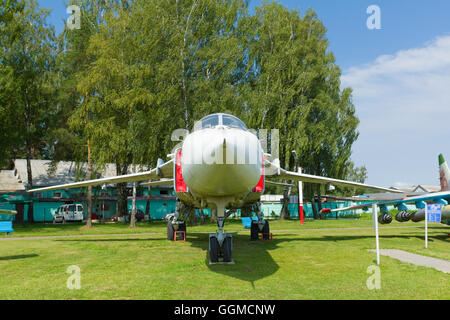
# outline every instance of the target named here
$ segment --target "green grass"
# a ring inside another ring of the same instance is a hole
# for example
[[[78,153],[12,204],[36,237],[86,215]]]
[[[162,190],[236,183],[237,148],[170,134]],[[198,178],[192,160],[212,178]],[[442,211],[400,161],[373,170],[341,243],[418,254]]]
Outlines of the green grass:
[[[135,229],[123,224],[98,224],[90,230],[79,224],[55,225],[14,225],[14,238],[71,235],[76,236],[45,239],[21,239],[9,241],[0,241],[0,299],[450,299],[450,280],[449,275],[430,268],[420,267],[381,256],[381,290],[367,290],[366,281],[370,274],[366,273],[367,267],[375,264],[375,254],[367,250],[376,247],[370,220],[356,220],[340,219],[336,220],[305,221],[305,226],[300,226],[298,221],[271,221],[271,230],[274,234],[274,242],[249,241],[249,230],[244,230],[240,221],[227,220],[226,231],[240,231],[233,235],[233,251],[234,265],[208,265],[208,233],[217,230],[215,225],[188,227],[188,238],[186,242],[170,242],[166,240],[166,226],[165,222],[139,223]],[[393,248],[449,260],[450,227],[439,224],[429,224],[429,249],[424,249],[424,236],[423,223],[394,223],[380,227],[380,248]],[[71,264],[81,268],[81,290],[67,290],[66,283],[69,276],[66,271]],[[76,237],[83,234],[93,235],[89,237]]]

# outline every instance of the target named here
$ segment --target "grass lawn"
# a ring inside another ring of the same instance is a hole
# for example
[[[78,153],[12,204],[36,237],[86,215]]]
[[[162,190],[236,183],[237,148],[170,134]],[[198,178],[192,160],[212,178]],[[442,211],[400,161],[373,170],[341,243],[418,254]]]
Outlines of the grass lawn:
[[[244,229],[240,221],[227,221],[225,230],[237,232],[233,236],[233,251],[234,265],[208,265],[208,232],[216,231],[216,226],[211,224],[188,228],[187,242],[170,242],[166,240],[166,224],[162,222],[140,223],[133,229],[125,224],[98,224],[90,230],[79,224],[54,225],[50,224],[14,225],[13,240],[0,241],[0,299],[446,299],[450,299],[450,275],[432,269],[404,263],[381,255],[381,290],[369,290],[365,284],[370,275],[366,268],[375,264],[376,254],[367,250],[375,248],[374,232],[370,220],[340,220],[305,221],[305,226],[300,226],[298,221],[271,221],[271,230],[274,234],[274,242],[249,241],[249,230]],[[429,224],[429,248],[425,250],[423,223],[393,223],[380,228],[380,248],[392,248],[450,260],[450,227],[442,224]],[[77,265],[81,271],[81,290],[70,290],[65,286],[70,274],[65,272],[70,265]],[[22,237],[68,236],[72,237],[35,238]]]

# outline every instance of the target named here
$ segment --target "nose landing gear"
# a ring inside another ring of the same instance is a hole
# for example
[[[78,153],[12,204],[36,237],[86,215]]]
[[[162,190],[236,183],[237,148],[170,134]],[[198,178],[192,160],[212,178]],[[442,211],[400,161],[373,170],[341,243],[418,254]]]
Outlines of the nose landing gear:
[[[209,234],[209,243],[210,263],[234,263],[232,259],[232,235],[225,233],[223,229],[225,217],[218,217],[217,223],[219,230],[213,234]]]

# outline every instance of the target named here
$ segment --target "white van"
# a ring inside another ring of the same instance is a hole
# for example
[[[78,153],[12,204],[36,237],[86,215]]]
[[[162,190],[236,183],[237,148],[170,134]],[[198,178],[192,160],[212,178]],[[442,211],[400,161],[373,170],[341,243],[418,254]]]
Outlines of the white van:
[[[55,213],[53,219],[53,223],[61,222],[64,223],[68,221],[77,221],[81,222],[83,219],[83,206],[80,204],[67,204],[59,207]]]

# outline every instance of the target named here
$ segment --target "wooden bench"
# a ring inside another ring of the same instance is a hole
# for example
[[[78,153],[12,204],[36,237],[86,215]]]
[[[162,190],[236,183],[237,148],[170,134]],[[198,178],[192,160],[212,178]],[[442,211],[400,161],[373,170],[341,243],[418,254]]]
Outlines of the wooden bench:
[[[2,232],[6,232],[8,236],[9,235],[12,234],[10,233],[15,231],[12,228],[12,221],[0,221],[0,233]]]

